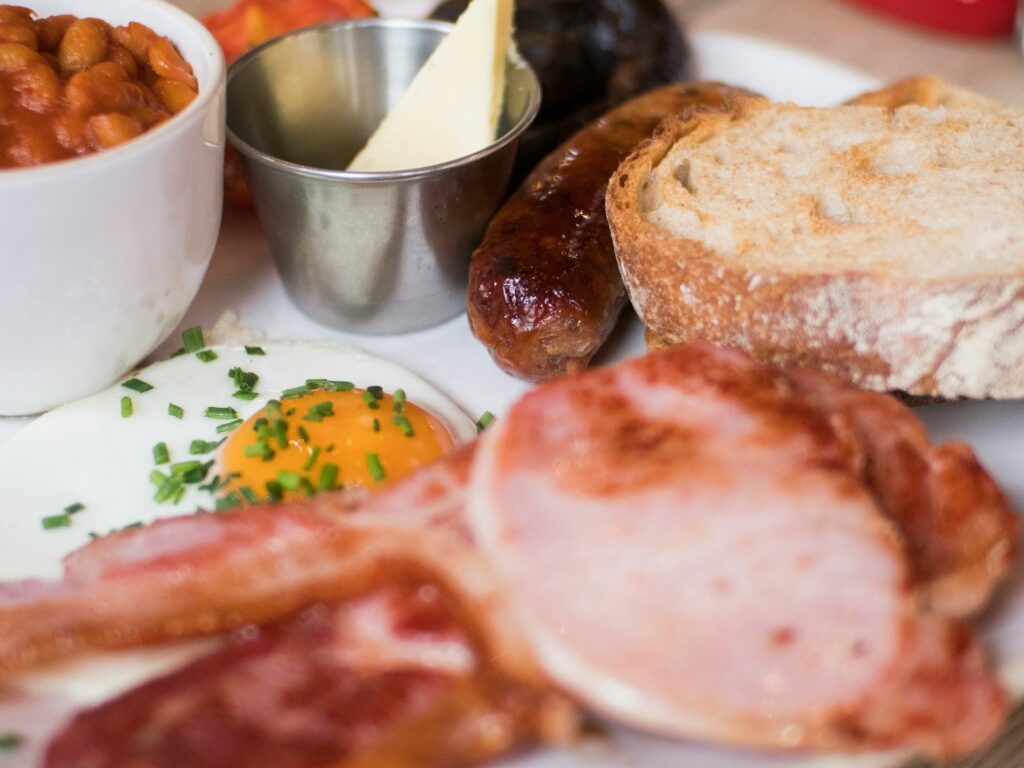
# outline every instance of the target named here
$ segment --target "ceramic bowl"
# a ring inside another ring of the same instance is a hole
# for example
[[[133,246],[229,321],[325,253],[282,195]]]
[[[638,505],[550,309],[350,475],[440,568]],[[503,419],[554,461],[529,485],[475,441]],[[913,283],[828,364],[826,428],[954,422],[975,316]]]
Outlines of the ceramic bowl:
[[[91,393],[116,381],[170,334],[194,298],[213,252],[222,218],[225,66],[218,44],[198,20],[162,0],[33,0],[28,4],[40,17],[64,13],[100,18],[116,25],[136,20],[171,40],[194,69],[200,95],[181,113],[140,137],[108,151],[27,169],[0,170],[0,395],[0,415],[29,415]]]

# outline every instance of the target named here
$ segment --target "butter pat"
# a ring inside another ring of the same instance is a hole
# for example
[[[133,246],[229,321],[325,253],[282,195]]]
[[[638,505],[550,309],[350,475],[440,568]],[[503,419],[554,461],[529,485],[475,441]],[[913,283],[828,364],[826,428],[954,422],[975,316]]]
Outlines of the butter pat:
[[[504,99],[506,61],[511,43],[513,0],[472,0],[450,33],[435,50],[413,80],[409,87],[350,165],[351,171],[376,172],[412,169],[450,161],[477,152],[494,142]]]

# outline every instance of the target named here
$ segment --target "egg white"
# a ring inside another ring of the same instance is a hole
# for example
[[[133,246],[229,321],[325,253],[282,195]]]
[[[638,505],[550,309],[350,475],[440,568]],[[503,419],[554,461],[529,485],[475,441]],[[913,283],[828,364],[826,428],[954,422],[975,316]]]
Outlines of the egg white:
[[[204,416],[207,406],[230,406],[245,420],[286,389],[300,385],[312,377],[352,381],[358,387],[380,385],[388,392],[404,388],[410,401],[426,409],[449,426],[457,442],[472,440],[476,433],[474,421],[440,391],[401,366],[336,342],[274,342],[260,344],[266,355],[249,355],[242,346],[213,346],[218,359],[206,363],[189,354],[155,364],[133,374],[154,387],[146,393],[133,392],[119,384],[90,397],[65,405],[41,417],[0,446],[0,580],[61,577],[61,558],[90,541],[90,533],[103,534],[139,522],[213,508],[212,495],[191,485],[178,504],[157,503],[149,476],[154,467],[153,446],[161,441],[167,444],[172,462],[215,459],[217,451],[204,456],[189,456],[189,445],[196,439],[215,441],[226,436],[215,431],[224,422]],[[237,366],[260,375],[255,389],[261,397],[247,402],[231,397],[237,388],[227,372]],[[86,507],[72,516],[70,527],[44,530],[41,518],[57,514],[76,501]],[[131,396],[134,413],[129,419],[121,417],[121,398]],[[181,421],[168,415],[169,402],[184,408]]]

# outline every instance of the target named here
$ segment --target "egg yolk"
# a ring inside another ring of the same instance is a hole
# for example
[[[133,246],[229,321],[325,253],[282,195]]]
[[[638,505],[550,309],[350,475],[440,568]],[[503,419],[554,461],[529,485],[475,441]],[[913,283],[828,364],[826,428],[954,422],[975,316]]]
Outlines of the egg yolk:
[[[370,490],[377,490],[440,458],[454,447],[454,440],[446,425],[416,405],[373,389],[343,392],[323,390],[269,404],[233,432],[221,451],[219,472],[230,479],[221,493],[238,493],[246,500],[303,496],[340,487],[362,486]]]

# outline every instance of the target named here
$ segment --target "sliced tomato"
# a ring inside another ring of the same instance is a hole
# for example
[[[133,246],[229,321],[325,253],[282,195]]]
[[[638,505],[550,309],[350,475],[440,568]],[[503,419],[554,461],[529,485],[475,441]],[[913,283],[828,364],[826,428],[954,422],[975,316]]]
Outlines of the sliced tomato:
[[[203,22],[221,45],[228,63],[232,62],[249,49],[281,34],[304,27],[328,21],[371,17],[377,14],[365,0],[238,0],[235,4],[225,10],[205,16]]]
[[[375,9],[362,0],[238,0],[235,4],[224,10],[204,17],[203,22],[219,43],[229,64],[253,47],[281,34],[304,27],[329,21],[371,17],[376,15]],[[248,205],[251,199],[244,175],[241,156],[228,146],[225,161],[225,200]]]

